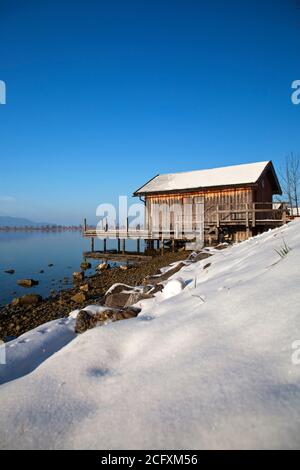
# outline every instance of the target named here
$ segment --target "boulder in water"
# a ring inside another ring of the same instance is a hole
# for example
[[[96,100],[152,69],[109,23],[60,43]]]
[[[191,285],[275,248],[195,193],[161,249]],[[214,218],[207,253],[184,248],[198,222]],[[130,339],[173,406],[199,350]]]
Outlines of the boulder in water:
[[[10,274],[14,274],[15,272],[15,270],[13,269],[8,269],[3,272]]]
[[[17,284],[23,287],[31,287],[39,284],[39,281],[32,279],[22,279],[17,281]]]
[[[91,263],[84,261],[80,264],[80,268],[83,270],[86,270],[91,268],[92,267]]]

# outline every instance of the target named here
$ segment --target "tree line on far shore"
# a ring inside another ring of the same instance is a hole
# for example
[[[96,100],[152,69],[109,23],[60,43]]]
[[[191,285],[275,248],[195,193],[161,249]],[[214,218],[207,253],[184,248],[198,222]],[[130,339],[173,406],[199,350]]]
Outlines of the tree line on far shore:
[[[62,225],[46,225],[44,226],[0,226],[0,231],[33,231],[50,232],[71,231],[79,231],[83,230],[83,226],[81,225],[72,225],[68,226]]]

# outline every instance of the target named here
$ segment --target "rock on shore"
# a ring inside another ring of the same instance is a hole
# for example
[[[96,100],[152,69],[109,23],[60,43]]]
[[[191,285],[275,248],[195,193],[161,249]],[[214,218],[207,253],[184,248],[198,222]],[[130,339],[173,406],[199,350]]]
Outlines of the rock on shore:
[[[81,310],[78,314],[76,319],[75,330],[76,333],[82,333],[89,329],[93,328],[98,325],[104,324],[110,321],[113,322],[131,318],[136,317],[140,311],[140,309],[130,307],[123,309],[106,309],[96,314],[88,310]]]
[[[35,305],[39,304],[42,300],[42,298],[40,295],[34,294],[28,294],[21,297],[13,299],[12,304],[12,305],[17,306],[31,305]]]

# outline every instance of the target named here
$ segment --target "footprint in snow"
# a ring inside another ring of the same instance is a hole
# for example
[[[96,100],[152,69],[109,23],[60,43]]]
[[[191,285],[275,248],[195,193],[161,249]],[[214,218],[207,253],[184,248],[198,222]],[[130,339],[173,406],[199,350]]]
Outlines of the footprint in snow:
[[[49,329],[38,330],[37,332],[41,334],[45,334],[51,331],[50,327]]]
[[[154,317],[149,315],[146,315],[138,317],[138,320],[141,321],[149,321],[154,320]]]
[[[109,375],[109,369],[107,368],[93,368],[88,371],[88,375],[89,375],[96,378],[100,377],[104,377],[108,375]]]
[[[70,319],[66,318],[68,319],[63,319],[58,322],[59,325],[66,325],[70,323]]]

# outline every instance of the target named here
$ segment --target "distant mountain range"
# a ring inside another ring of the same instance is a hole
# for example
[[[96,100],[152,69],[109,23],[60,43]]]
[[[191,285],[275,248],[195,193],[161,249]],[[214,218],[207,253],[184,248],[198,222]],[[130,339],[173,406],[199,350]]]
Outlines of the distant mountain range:
[[[0,227],[24,227],[28,226],[33,227],[41,227],[51,225],[49,226],[53,226],[57,224],[55,224],[43,222],[42,223],[33,221],[25,218],[12,217],[8,216],[0,216]]]

